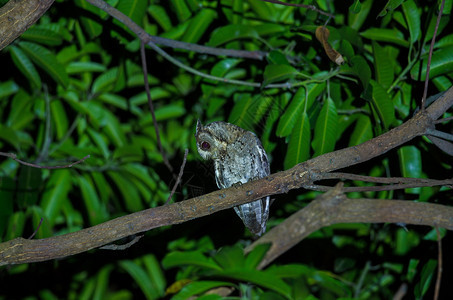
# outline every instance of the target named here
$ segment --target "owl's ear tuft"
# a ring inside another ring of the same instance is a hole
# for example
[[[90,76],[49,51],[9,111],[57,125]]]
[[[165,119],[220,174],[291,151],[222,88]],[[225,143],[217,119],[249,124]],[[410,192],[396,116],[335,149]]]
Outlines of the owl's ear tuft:
[[[195,133],[196,137],[199,133],[200,132],[202,131],[203,127],[203,126],[200,120],[198,118],[197,122],[196,131],[196,135]]]

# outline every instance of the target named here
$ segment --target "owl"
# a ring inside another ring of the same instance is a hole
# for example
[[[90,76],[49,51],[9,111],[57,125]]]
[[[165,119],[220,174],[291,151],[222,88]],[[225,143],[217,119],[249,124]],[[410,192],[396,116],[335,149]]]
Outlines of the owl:
[[[204,126],[198,120],[195,134],[198,152],[203,159],[214,161],[215,177],[217,185],[220,189],[227,188],[233,185],[245,183],[251,180],[265,177],[270,174],[270,170],[267,155],[260,141],[256,135],[237,126],[226,122],[214,122]],[[266,231],[266,224],[269,214],[270,198],[266,197],[253,202],[234,207],[234,209],[245,225],[254,235],[260,236]]]

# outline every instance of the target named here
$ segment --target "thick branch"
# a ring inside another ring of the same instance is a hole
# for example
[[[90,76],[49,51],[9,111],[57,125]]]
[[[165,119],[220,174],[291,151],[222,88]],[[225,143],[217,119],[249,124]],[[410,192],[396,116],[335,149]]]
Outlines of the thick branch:
[[[4,5],[4,6],[0,8],[0,50],[1,50],[12,42],[39,19],[46,11],[53,4],[54,0],[31,0],[15,1],[11,0]]]
[[[398,200],[356,199],[348,199],[343,193],[342,195],[341,186],[322,195],[312,202],[306,207],[291,216],[278,226],[274,228],[248,247],[245,251],[249,252],[259,244],[272,243],[270,248],[261,262],[258,268],[263,268],[269,264],[276,258],[298,243],[312,233],[322,228],[333,224],[344,223],[399,223],[434,226],[453,230],[453,207],[449,207],[436,204]]]
[[[19,238],[0,244],[0,265],[25,263],[43,261],[72,255],[96,248],[127,236],[162,226],[181,223],[196,218],[204,216],[270,195],[285,193],[290,190],[312,185],[318,178],[321,173],[328,172],[371,159],[416,137],[425,133],[427,129],[433,127],[434,121],[442,115],[453,103],[453,88],[451,88],[426,110],[420,112],[404,124],[378,137],[359,145],[325,154],[298,165],[289,170],[273,174],[265,178],[247,183],[240,186],[221,190],[181,202],[142,211],[109,221],[74,233],[38,240],[27,240]],[[453,215],[452,208],[440,205],[398,201],[393,202],[381,200],[362,200],[343,201],[335,207],[335,212],[338,216],[337,222],[389,222],[394,221],[415,224],[429,224],[452,229]],[[406,219],[388,219],[395,214],[389,213],[389,206],[393,212],[399,210]],[[439,216],[445,217],[429,220],[425,217],[429,210],[433,210]],[[299,230],[304,231],[314,220],[306,219],[300,226]],[[366,216],[363,220],[360,216]]]

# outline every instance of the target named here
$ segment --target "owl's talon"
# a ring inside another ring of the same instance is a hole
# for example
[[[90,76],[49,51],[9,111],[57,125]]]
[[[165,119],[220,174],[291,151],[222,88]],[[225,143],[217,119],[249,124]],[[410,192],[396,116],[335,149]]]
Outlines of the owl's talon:
[[[241,185],[242,187],[242,182],[237,182],[233,184],[232,187],[239,188]]]

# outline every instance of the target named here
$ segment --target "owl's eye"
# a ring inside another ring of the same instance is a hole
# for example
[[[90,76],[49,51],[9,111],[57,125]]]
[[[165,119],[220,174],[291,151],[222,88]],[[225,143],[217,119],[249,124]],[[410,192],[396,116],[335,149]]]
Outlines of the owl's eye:
[[[209,150],[211,146],[210,143],[209,143],[205,141],[203,141],[200,146],[201,146],[201,149],[207,151],[205,150]]]

